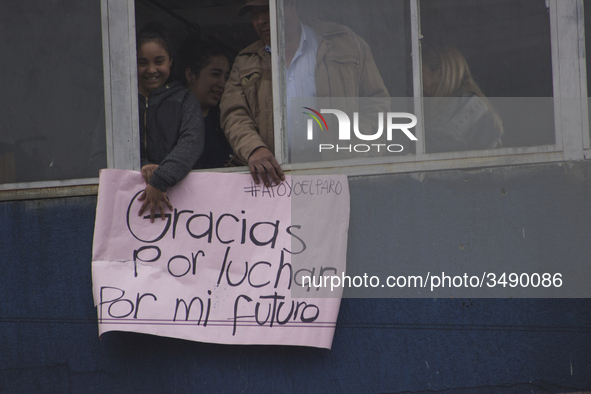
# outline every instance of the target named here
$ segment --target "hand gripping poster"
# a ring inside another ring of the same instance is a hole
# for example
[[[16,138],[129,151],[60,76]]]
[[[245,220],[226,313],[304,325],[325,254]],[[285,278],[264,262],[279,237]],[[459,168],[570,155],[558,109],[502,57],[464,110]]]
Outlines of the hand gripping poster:
[[[324,275],[340,275],[345,272],[347,236],[349,221],[349,190],[346,176],[294,176],[268,188],[254,183],[250,175],[215,173],[191,173],[167,193],[174,210],[165,209],[164,220],[158,212],[152,224],[148,211],[138,216],[142,203],[139,199],[146,185],[139,172],[119,170],[102,170],[100,177],[92,259],[93,292],[98,317],[99,335],[111,331],[128,331],[212,343],[233,344],[293,345],[331,348],[342,290],[319,286]]]

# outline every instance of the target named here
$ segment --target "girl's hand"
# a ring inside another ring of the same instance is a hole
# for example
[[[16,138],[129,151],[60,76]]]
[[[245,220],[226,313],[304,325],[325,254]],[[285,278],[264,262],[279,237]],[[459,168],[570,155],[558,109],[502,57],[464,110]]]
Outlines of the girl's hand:
[[[146,208],[150,205],[150,220],[153,224],[156,211],[156,207],[158,207],[160,214],[162,220],[165,220],[165,215],[163,202],[172,212],[173,208],[165,192],[159,190],[148,184],[146,188],[138,200],[143,202],[140,211],[138,212],[138,216],[141,216]],[[143,174],[143,168],[142,171]]]
[[[154,171],[158,168],[158,165],[154,164],[148,164],[144,166],[143,166],[141,170],[141,173],[144,180],[146,184],[148,184],[152,176]]]

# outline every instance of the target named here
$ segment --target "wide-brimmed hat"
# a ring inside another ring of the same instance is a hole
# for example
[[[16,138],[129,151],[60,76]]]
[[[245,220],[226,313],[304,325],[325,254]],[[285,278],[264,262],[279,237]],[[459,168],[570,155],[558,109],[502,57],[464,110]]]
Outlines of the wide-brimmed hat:
[[[251,8],[259,6],[268,6],[269,4],[269,0],[247,0],[245,5],[240,8],[237,15],[241,16],[245,15],[247,13],[251,10]]]

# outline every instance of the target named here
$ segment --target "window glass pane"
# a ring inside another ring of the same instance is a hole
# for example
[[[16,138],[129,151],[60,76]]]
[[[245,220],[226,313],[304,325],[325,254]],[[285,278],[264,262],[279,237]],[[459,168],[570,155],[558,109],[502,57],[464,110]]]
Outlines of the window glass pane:
[[[0,67],[3,71],[0,77],[3,93],[0,97],[0,183],[43,181],[98,177],[98,169],[106,167],[106,136],[105,127],[102,43],[100,2],[70,0],[57,2],[42,0],[2,0],[0,7],[0,35],[5,38],[0,41]]]
[[[584,12],[585,34],[585,44],[586,54],[591,54],[591,0],[584,0]],[[586,59],[587,88],[587,96],[591,97],[591,61]],[[588,99],[588,115],[591,115],[591,99]],[[591,121],[588,123],[591,124]]]
[[[247,164],[233,157],[233,150],[223,133],[219,103],[236,56],[241,51],[259,39],[255,31],[249,14],[239,15],[238,10],[245,4],[244,0],[135,0],[136,26],[138,34],[147,23],[155,22],[162,24],[171,39],[173,62],[169,82],[178,81],[192,91],[199,100],[205,120],[205,150],[193,169],[215,168]]]
[[[295,34],[288,29],[287,22],[288,18],[298,18],[301,22],[317,29],[337,35],[340,27],[351,30],[353,37],[357,36],[367,43],[367,48],[370,52],[390,97],[412,97],[412,79],[410,55],[411,50],[409,1],[399,0],[284,0],[286,24],[285,34],[287,38]],[[295,13],[289,3],[296,3]],[[325,32],[324,43],[328,38],[329,34]],[[323,37],[319,37],[320,43],[324,42]],[[370,62],[370,58],[364,58],[365,62]],[[335,53],[333,59],[337,60]]]
[[[376,0],[284,0],[285,26],[286,90],[289,162],[296,163],[350,159],[365,159],[375,157],[394,157],[412,153],[414,149],[412,119],[408,117],[412,112],[413,80],[412,76],[410,10],[408,1]],[[406,125],[407,135],[403,130],[389,127],[392,123]],[[388,119],[388,113],[401,113],[397,117]]]
[[[427,152],[474,150],[501,147],[495,137],[502,131],[502,147],[507,147],[550,145],[555,143],[553,108],[553,87],[549,11],[544,0],[420,0],[423,70],[422,68],[425,115],[425,128]],[[429,97],[445,97],[439,99]]]
[[[289,146],[298,148],[297,156],[291,157],[292,163],[339,159],[396,156],[412,153],[413,143],[403,131],[395,130],[390,140],[386,139],[388,121],[385,114],[393,108],[398,112],[413,112],[407,97],[412,97],[412,78],[409,4],[407,0],[324,0],[320,2],[307,0],[288,0],[282,2],[285,10],[285,49],[288,54],[296,34],[296,52],[302,37],[299,27],[303,27],[307,40],[303,48],[313,51],[292,62],[299,66],[294,79],[282,82],[288,84],[288,124],[297,128],[297,133],[289,136]],[[227,50],[236,61],[220,105],[220,125],[229,137],[229,142],[238,157],[233,163],[243,163],[257,147],[265,146],[273,153],[275,149],[271,62],[270,48],[265,49],[265,45],[270,43],[270,15],[260,8],[247,8],[239,15],[239,10],[246,4],[246,0],[201,1],[175,0],[136,0],[136,20],[138,30],[151,20],[163,23],[171,33],[174,42],[181,52],[173,64],[182,67],[177,72],[181,82],[187,67],[187,51],[183,50],[183,42],[190,36],[207,41]],[[381,118],[384,124],[381,139],[357,140],[360,146],[350,141],[339,142],[339,122],[336,116],[327,114],[321,123],[313,122],[315,137],[311,144],[306,140],[308,119],[315,119],[302,112],[312,113],[330,108],[349,110],[351,133],[354,133],[354,111],[360,111],[360,134],[375,136]],[[328,140],[318,127],[327,124],[335,143],[334,149],[318,154],[319,144]],[[213,138],[206,128],[205,153],[218,149],[209,143]],[[315,95],[332,100],[319,102],[309,99]],[[413,120],[404,118],[396,120],[404,125]],[[392,105],[391,98],[399,98],[401,104]],[[297,78],[297,87],[291,84]],[[292,109],[296,113],[296,117],[291,116]],[[293,21],[297,22],[293,31]]]

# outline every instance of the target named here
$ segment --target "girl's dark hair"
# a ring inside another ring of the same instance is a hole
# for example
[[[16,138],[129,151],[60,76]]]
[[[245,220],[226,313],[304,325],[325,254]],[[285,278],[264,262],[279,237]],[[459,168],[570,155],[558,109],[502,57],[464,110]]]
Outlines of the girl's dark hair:
[[[197,35],[193,35],[188,37],[184,42],[180,51],[180,59],[183,71],[181,74],[181,79],[187,85],[186,76],[184,72],[188,67],[194,74],[199,75],[202,69],[206,67],[210,62],[211,57],[216,56],[223,56],[227,58],[231,66],[233,59],[228,50],[223,45],[201,37]]]
[[[136,35],[136,51],[144,44],[148,42],[158,42],[167,52],[171,59],[175,59],[176,55],[173,44],[167,29],[163,24],[155,21],[147,23]],[[170,76],[167,82],[178,79],[179,69],[174,60],[173,63]]]

